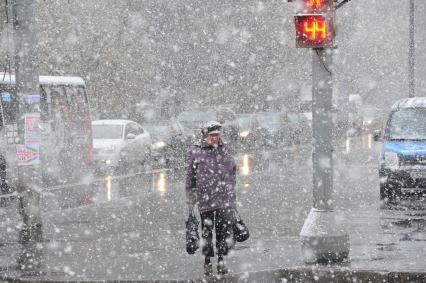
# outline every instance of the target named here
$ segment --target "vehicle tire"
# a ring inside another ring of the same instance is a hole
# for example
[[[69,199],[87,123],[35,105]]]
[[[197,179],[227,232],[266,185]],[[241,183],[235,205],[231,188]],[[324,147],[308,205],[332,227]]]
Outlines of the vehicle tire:
[[[400,198],[401,194],[401,191],[398,185],[386,182],[384,183],[380,183],[380,200],[384,200],[386,202],[393,202]]]
[[[128,171],[130,167],[129,168],[129,163],[125,160],[126,156],[126,154],[124,151],[120,151],[119,153],[119,157],[114,167],[113,173],[117,175],[121,175]]]

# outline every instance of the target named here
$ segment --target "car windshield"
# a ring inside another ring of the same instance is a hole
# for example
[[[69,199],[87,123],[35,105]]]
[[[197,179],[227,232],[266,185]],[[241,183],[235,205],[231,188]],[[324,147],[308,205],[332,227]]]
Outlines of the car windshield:
[[[307,122],[307,118],[304,115],[300,114],[293,113],[289,113],[288,116],[290,122],[293,123],[305,123]]]
[[[203,124],[209,121],[212,121],[217,120],[217,116],[215,112],[209,111],[195,110],[197,111],[189,111],[183,112],[178,115],[177,119],[181,124],[187,128],[191,129],[195,129],[200,127]]]
[[[260,126],[267,128],[271,130],[278,130],[280,126],[281,122],[280,115],[279,113],[264,113],[260,114],[257,114],[256,117],[258,122]]]
[[[121,125],[107,124],[98,124],[96,125],[92,125],[92,134],[94,139],[122,139],[123,133],[123,126]]]
[[[409,108],[405,109],[402,109],[393,113],[390,121],[389,134],[389,138],[392,139],[417,140],[421,139],[422,140],[426,139],[426,108]]]
[[[250,116],[241,116],[237,119],[240,129],[245,130],[250,129],[252,124],[252,120]]]
[[[163,124],[144,124],[143,127],[147,132],[154,136],[165,136],[169,134],[173,131],[173,127],[171,125]]]
[[[297,114],[288,114],[288,119],[289,117],[290,122],[294,123],[298,123],[299,122],[299,118]]]
[[[216,115],[214,112],[204,111],[187,111],[189,112],[184,112],[180,113],[177,117],[180,122],[206,122],[211,121],[216,119]]]

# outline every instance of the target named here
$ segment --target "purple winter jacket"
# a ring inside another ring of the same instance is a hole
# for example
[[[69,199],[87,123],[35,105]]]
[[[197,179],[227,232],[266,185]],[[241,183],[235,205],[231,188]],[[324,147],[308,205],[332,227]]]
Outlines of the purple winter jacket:
[[[234,159],[228,146],[221,141],[216,148],[208,145],[201,140],[189,147],[187,159],[188,164],[186,181],[186,193],[188,200],[194,204],[198,203],[198,208],[200,212],[204,212],[221,208],[236,207],[236,193],[235,189],[236,181],[236,164]]]

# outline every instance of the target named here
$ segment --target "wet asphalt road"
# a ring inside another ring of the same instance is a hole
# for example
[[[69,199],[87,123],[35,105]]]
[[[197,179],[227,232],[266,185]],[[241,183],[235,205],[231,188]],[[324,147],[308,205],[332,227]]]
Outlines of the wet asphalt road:
[[[85,181],[90,184],[75,188],[53,188],[42,195],[44,250],[44,268],[53,277],[66,275],[78,278],[102,279],[192,278],[200,273],[199,268],[185,266],[201,260],[184,254],[184,223],[186,215],[183,173],[167,170],[148,171],[140,173],[130,173],[124,176],[109,176]],[[374,244],[379,252],[365,251],[373,265],[380,252],[392,252],[404,247],[404,241],[425,241],[426,204],[423,198],[407,199],[396,205],[385,205],[379,202],[377,163],[379,145],[373,143],[370,135],[343,142],[335,147],[334,173],[335,185],[335,207],[341,216],[350,219],[351,241],[361,243],[367,241]],[[238,187],[239,212],[251,230],[251,241],[239,245],[238,250],[245,250],[249,256],[251,245],[267,241],[275,241],[281,237],[297,237],[312,205],[312,166],[309,146],[249,154],[241,154],[237,157],[240,165]],[[167,255],[167,251],[182,251],[182,258],[177,258],[172,264],[163,262],[161,258]],[[385,238],[376,238],[377,234],[384,234]],[[243,270],[250,270],[252,266],[244,266]],[[365,237],[367,228],[369,237]],[[143,264],[144,270],[139,269]]]

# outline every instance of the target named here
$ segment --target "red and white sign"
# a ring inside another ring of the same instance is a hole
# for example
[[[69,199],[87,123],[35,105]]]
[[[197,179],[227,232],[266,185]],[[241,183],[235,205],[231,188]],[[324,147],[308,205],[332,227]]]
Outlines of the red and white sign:
[[[39,154],[39,149],[40,145],[38,144],[29,144],[25,145],[16,145],[17,163],[20,166],[37,165],[40,163]]]

